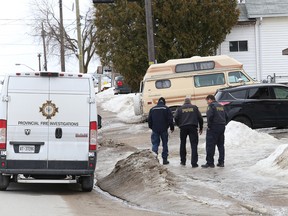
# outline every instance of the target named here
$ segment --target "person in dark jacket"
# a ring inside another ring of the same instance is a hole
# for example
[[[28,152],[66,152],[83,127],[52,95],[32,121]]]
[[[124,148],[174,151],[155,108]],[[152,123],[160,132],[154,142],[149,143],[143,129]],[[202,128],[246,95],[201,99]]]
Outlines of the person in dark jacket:
[[[180,160],[181,160],[180,164],[182,165],[186,165],[186,140],[188,135],[189,137],[191,148],[191,164],[193,168],[198,167],[198,139],[199,141],[198,132],[198,124],[200,128],[199,131],[200,136],[202,134],[203,124],[203,119],[201,114],[197,106],[196,105],[192,105],[191,102],[190,98],[186,98],[183,105],[176,110],[175,115],[175,122],[178,127],[179,125],[180,131]]]
[[[164,165],[169,164],[168,157],[168,128],[170,127],[171,132],[175,131],[174,130],[173,116],[171,111],[165,104],[165,100],[162,96],[158,101],[157,106],[154,107],[150,109],[148,119],[148,124],[150,129],[152,129],[151,139],[152,145],[152,151],[156,153],[158,156],[158,148],[160,144],[160,137],[162,141],[162,148],[163,146],[162,155],[163,163]]]
[[[215,146],[217,146],[219,152],[219,156],[217,166],[222,167],[224,167],[225,152],[224,143],[224,136],[225,128],[227,120],[227,116],[225,112],[224,107],[216,101],[214,96],[209,94],[206,98],[206,100],[208,105],[206,114],[207,116],[207,123],[206,146],[206,164],[202,165],[203,168],[207,168],[209,167],[213,168],[215,167],[214,162]]]

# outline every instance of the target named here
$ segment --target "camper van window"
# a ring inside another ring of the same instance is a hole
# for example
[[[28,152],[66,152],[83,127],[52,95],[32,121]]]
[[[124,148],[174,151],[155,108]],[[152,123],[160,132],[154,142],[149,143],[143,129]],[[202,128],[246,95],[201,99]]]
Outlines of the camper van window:
[[[157,80],[155,83],[156,88],[159,89],[170,88],[171,86],[171,81],[169,80]]]
[[[237,83],[241,80],[245,82],[249,82],[249,79],[240,71],[236,71],[234,72],[229,72],[228,76],[229,78],[229,83]]]
[[[198,62],[192,63],[180,64],[176,65],[175,71],[176,73],[189,72],[195,71],[208,70],[214,69],[215,65],[215,62],[213,61],[208,61],[204,62]]]
[[[194,76],[194,81],[195,87],[204,87],[208,86],[221,85],[225,84],[224,74],[222,73],[216,73],[218,74],[201,75]]]

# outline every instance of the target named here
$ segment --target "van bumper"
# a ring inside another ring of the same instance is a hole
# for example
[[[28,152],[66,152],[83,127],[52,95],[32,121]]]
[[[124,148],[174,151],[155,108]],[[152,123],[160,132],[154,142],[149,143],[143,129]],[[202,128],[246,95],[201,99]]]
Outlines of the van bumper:
[[[6,169],[4,170],[0,170],[0,174],[1,173],[5,175],[23,174],[26,175],[93,175],[95,170],[60,170],[40,169],[34,170],[36,169]]]
[[[0,168],[0,173],[7,174],[7,175],[12,174],[26,174],[30,175],[34,174],[45,175],[90,175],[94,173],[96,166],[96,158],[92,160],[82,161],[49,161],[17,160],[6,160],[6,164],[5,168]]]

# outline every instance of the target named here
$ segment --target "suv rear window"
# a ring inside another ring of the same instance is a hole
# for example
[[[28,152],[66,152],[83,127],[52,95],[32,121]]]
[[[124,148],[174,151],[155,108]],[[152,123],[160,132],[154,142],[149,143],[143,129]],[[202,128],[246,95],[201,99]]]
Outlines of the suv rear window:
[[[235,99],[245,99],[246,98],[246,94],[247,90],[238,90],[240,91],[236,91],[230,92],[231,96]]]
[[[217,92],[216,97],[217,95],[217,100],[232,100],[241,99],[245,99],[246,97],[247,90],[237,90],[239,91],[225,92],[226,91],[222,92],[221,91]]]

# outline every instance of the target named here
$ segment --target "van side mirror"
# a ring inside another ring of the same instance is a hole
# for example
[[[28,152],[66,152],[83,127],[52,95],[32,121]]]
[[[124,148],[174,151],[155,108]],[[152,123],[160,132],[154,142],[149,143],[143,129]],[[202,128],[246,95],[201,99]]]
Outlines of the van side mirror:
[[[98,113],[97,117],[97,121],[98,129],[101,129],[102,127],[102,118]]]

